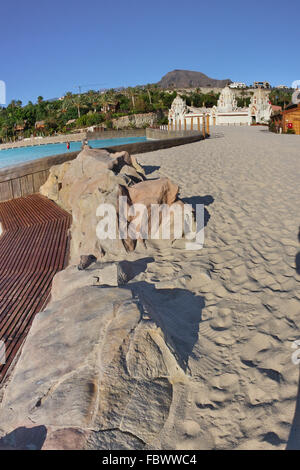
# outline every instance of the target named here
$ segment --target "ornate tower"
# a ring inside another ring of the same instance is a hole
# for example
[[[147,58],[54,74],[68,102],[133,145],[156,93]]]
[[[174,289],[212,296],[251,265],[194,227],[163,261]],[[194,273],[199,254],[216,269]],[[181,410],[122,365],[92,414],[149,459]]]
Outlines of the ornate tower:
[[[183,121],[184,117],[187,112],[187,107],[185,102],[178,94],[175,99],[173,101],[171,107],[169,111],[169,121],[170,123],[173,119],[173,122]]]
[[[269,121],[272,111],[272,107],[269,100],[269,92],[267,92],[261,88],[257,88],[253,94],[251,100],[249,107],[249,114],[251,117],[252,122],[262,123],[266,123]]]
[[[233,90],[227,86],[222,90],[217,105],[217,111],[221,113],[226,112],[232,112],[237,110],[237,102],[235,98],[235,94]]]

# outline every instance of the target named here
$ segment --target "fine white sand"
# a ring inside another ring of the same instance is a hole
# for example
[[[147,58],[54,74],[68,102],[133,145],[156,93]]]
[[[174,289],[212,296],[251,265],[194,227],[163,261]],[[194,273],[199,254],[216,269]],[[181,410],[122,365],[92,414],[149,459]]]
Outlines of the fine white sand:
[[[295,445],[295,412],[298,389],[299,366],[292,364],[292,342],[300,337],[300,276],[296,271],[296,256],[300,249],[298,230],[300,222],[299,202],[300,150],[300,136],[271,134],[263,127],[215,127],[210,138],[204,141],[137,156],[139,163],[146,167],[150,177],[166,176],[180,185],[180,196],[190,202],[206,202],[207,218],[204,248],[198,252],[167,248],[157,252],[141,279],[156,284],[156,289],[165,289],[167,299],[157,307],[165,310],[166,321],[179,325],[181,316],[191,318],[191,329],[177,332],[186,346],[186,383],[175,386],[172,407],[166,428],[165,445],[188,449],[236,448],[277,449]],[[170,296],[169,288],[178,287]]]

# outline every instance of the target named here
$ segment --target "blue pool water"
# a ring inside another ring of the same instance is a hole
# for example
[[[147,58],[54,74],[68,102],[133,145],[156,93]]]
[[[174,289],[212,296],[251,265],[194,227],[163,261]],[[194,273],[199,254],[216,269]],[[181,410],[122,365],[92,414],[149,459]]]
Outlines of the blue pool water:
[[[81,150],[82,142],[70,142],[70,149],[67,151],[66,143],[62,143],[42,145],[10,149],[0,150],[0,168],[17,164],[49,156]],[[122,138],[98,140],[89,140],[89,145],[93,148],[101,148],[132,143],[139,142],[145,142],[147,137],[129,137],[127,138]]]

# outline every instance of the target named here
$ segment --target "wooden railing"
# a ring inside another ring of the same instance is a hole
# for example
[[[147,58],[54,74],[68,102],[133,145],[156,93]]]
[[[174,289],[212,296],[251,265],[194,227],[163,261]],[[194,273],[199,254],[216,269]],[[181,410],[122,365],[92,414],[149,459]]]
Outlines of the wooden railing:
[[[50,157],[46,157],[26,163],[16,165],[0,169],[0,201],[5,201],[27,195],[37,193],[42,185],[45,183],[49,175],[49,169],[54,165],[60,164],[66,161],[76,158],[79,152],[72,152],[67,154],[55,155]]]

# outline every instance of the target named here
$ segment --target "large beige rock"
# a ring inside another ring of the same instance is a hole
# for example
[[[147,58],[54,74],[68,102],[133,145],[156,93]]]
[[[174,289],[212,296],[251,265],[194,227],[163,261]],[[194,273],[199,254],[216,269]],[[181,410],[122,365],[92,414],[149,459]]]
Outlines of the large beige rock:
[[[108,286],[120,286],[125,284],[145,268],[145,262],[136,260],[134,263],[124,260],[120,262],[94,262],[84,270],[79,270],[76,266],[72,265],[68,266],[65,270],[60,272],[55,276],[52,284],[51,297],[52,301],[60,300],[71,292],[86,286],[99,286],[103,285]]]
[[[186,379],[180,363],[180,350],[172,343],[174,320],[170,323],[142,299],[136,300],[139,290],[116,287],[101,288],[93,285],[86,272],[71,267],[57,275],[54,284],[53,299],[45,311],[36,316],[20,357],[4,394],[0,410],[0,446],[16,448],[63,448],[122,449],[159,448],[169,416],[175,386]],[[154,298],[152,286],[150,296]]]
[[[145,177],[144,171],[135,158],[131,156],[125,151],[115,153],[111,153],[103,149],[93,149],[85,145],[83,149],[79,154],[75,160],[51,167],[49,176],[46,182],[40,189],[41,194],[53,200],[67,210],[72,211],[75,196],[79,197],[84,192],[89,192],[97,187],[100,191],[105,192],[110,191],[112,185],[118,182],[124,184],[130,184],[142,181]],[[121,173],[122,177],[118,180],[113,180],[113,176]]]
[[[176,201],[179,191],[179,186],[171,182],[168,178],[164,177],[156,180],[150,180],[141,182],[132,186],[128,188],[129,195],[132,203],[140,203],[144,204],[148,207],[152,204],[166,204],[170,205]]]
[[[99,259],[108,256],[112,259],[116,259],[128,252],[135,250],[137,242],[131,232],[122,241],[118,236],[118,230],[115,238],[99,239],[96,232],[96,228],[100,219],[97,215],[97,210],[100,204],[109,204],[114,207],[117,218],[117,227],[118,229],[119,196],[127,196],[127,210],[135,203],[144,204],[148,211],[149,221],[149,228],[151,224],[151,217],[150,208],[151,204],[166,204],[170,205],[177,201],[179,188],[167,178],[145,181],[144,172],[134,157],[125,152],[111,153],[103,149],[95,149],[85,146],[75,160],[53,167],[47,181],[41,188],[41,193],[57,202],[60,206],[71,213],[73,220],[71,229],[70,264],[78,264],[81,254],[92,255]],[[127,226],[137,217],[128,215]]]
[[[64,175],[69,167],[71,163],[69,161],[59,165],[55,165],[50,168],[49,176],[47,180],[44,184],[40,189],[41,194],[58,203],[59,201],[59,193]]]
[[[118,198],[122,185],[126,186],[144,180],[144,170],[140,167],[135,158],[130,156],[127,151],[112,153],[102,149],[91,149],[86,145],[75,160],[51,168],[49,177],[46,183],[41,187],[40,192],[56,202],[66,210],[72,213],[73,220],[71,232],[70,262],[78,263],[80,254],[85,253],[92,254],[97,257],[102,257],[108,252],[112,255],[134,250],[135,242],[128,240],[98,240],[96,233],[96,227],[99,220],[96,214],[98,206],[103,203],[109,203],[113,205],[118,213]]]

